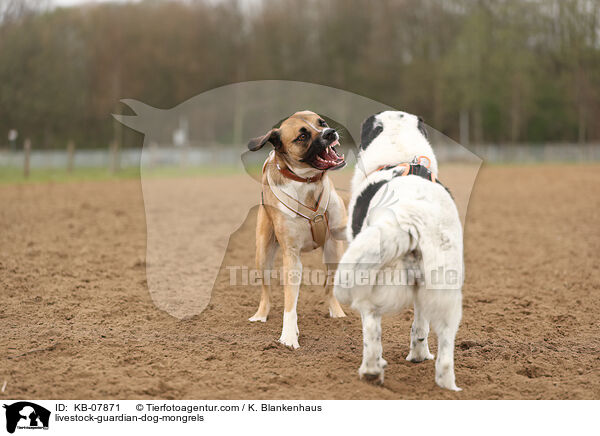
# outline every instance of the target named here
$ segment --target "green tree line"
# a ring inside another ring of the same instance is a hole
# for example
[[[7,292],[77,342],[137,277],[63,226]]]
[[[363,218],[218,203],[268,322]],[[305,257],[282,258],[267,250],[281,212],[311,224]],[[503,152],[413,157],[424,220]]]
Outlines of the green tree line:
[[[600,141],[600,3],[596,0],[310,0],[200,1],[147,1],[131,4],[106,4],[64,8],[41,8],[32,0],[0,0],[0,147],[6,142],[7,132],[14,128],[40,148],[62,147],[71,138],[81,147],[104,147],[115,136],[116,126],[110,114],[121,111],[120,98],[133,98],[159,108],[169,108],[212,88],[240,81],[270,79],[305,81],[341,88],[423,116],[431,126],[458,140],[461,122],[472,142],[511,142]],[[139,136],[128,133],[124,139],[126,145],[141,145]]]

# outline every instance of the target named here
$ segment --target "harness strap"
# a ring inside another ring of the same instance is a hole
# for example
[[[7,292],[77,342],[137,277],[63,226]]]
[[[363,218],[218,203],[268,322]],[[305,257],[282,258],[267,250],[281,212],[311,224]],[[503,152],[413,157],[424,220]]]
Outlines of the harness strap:
[[[331,190],[331,183],[328,179],[323,184],[323,190],[320,194],[316,208],[312,208],[302,203],[282,190],[279,186],[273,183],[270,173],[267,171],[267,184],[273,194],[281,204],[293,212],[309,221],[311,228],[312,237],[317,247],[322,246],[326,239],[328,231],[328,223],[327,210],[329,202]],[[263,167],[263,172],[266,166],[266,161]]]
[[[420,156],[414,158],[412,162],[408,163],[402,163],[394,165],[385,165],[379,167],[370,174],[380,171],[398,168],[402,168],[402,173],[395,173],[395,176],[401,176],[416,175],[439,184],[452,196],[448,188],[441,183],[429,169],[431,162],[427,156]],[[427,165],[423,165],[422,160],[427,159]]]

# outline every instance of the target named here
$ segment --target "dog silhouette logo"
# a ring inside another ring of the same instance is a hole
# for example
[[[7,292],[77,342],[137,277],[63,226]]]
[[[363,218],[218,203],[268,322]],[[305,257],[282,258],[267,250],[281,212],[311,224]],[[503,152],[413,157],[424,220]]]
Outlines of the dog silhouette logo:
[[[50,416],[51,412],[43,407],[31,402],[22,401],[7,405],[2,405],[6,410],[6,428],[9,433],[14,433],[17,428],[22,429],[48,429]]]
[[[188,319],[201,313],[209,306],[213,290],[227,275],[227,266],[234,266],[232,257],[226,257],[226,251],[236,243],[235,234],[251,219],[261,201],[262,166],[268,156],[270,146],[258,151],[248,151],[248,139],[256,137],[299,110],[308,109],[324,117],[345,133],[340,142],[348,164],[364,165],[358,158],[362,122],[374,114],[397,109],[344,90],[315,84],[291,81],[263,80],[231,84],[206,91],[169,109],[154,108],[142,102],[129,99],[120,100],[133,114],[115,114],[114,118],[126,126],[145,135],[140,158],[140,175],[146,222],[146,283],[153,302],[158,308],[179,319]],[[443,134],[423,125],[441,163],[461,162],[460,168],[443,174],[444,181],[453,192],[461,217],[465,217],[471,191],[482,159]],[[222,178],[216,179],[199,177],[195,170],[226,168],[231,185]],[[238,196],[237,192],[242,187],[250,193],[249,180],[257,182],[253,194]],[[389,213],[390,204],[384,203],[372,213]],[[178,173],[185,177],[172,178],[163,176]],[[343,187],[336,183],[336,191]]]

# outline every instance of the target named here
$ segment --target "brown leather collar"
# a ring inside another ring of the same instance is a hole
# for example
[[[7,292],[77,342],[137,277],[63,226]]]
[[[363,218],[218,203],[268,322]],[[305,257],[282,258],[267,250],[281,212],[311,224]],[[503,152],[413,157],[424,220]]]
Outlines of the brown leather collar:
[[[305,178],[299,176],[292,172],[289,168],[285,167],[281,167],[277,161],[276,166],[279,171],[283,176],[292,180],[304,183],[311,183],[316,182],[322,179],[324,172],[323,171],[316,175],[311,177]]]

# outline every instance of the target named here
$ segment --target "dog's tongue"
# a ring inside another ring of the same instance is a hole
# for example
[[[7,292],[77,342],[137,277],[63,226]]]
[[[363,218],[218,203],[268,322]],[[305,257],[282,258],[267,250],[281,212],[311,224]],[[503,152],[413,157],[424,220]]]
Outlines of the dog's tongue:
[[[344,157],[337,154],[333,149],[334,146],[339,145],[339,143],[337,140],[334,142],[319,154],[315,163],[318,168],[323,169],[328,169],[333,167],[337,167],[344,164]]]

